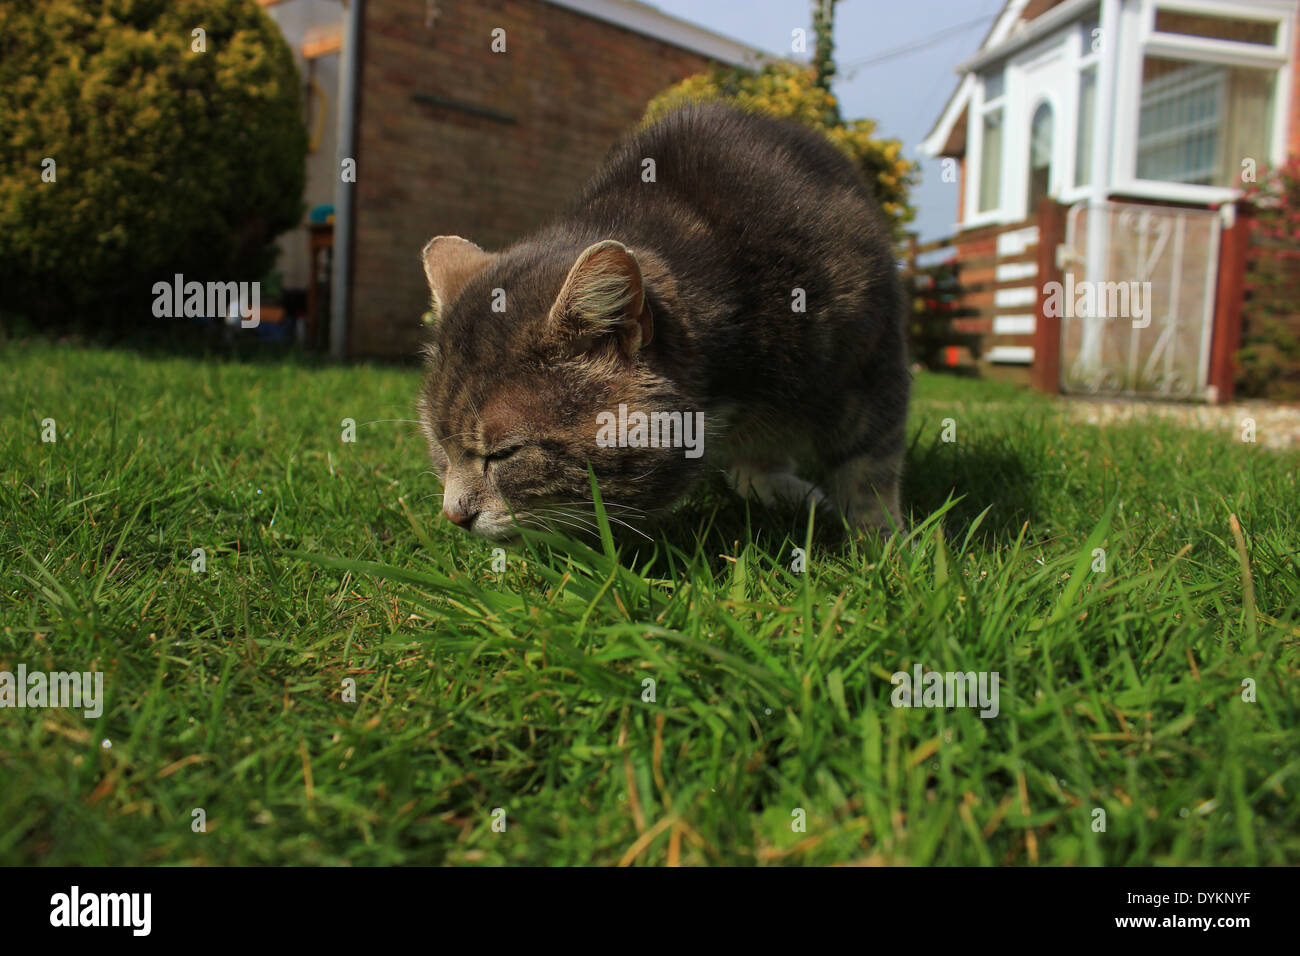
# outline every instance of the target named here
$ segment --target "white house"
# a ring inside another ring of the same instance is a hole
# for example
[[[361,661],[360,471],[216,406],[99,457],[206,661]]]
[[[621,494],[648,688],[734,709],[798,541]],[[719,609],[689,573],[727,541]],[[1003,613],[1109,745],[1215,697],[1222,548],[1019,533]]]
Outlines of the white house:
[[[969,328],[988,336],[988,358],[995,363],[1029,365],[1034,362],[1033,302],[1042,290],[1014,287],[1015,277],[1028,278],[1038,202],[1046,196],[1072,207],[1062,265],[1078,279],[1154,282],[1156,306],[1152,331],[1138,336],[1103,317],[1062,329],[1063,385],[1083,383],[1098,391],[1167,391],[1195,397],[1206,391],[1221,234],[1244,182],[1300,150],[1299,0],[1008,0],[977,53],[956,67],[961,80],[921,149],[951,162],[944,172],[957,184],[956,250],[976,267],[963,278],[991,285],[986,314]]]

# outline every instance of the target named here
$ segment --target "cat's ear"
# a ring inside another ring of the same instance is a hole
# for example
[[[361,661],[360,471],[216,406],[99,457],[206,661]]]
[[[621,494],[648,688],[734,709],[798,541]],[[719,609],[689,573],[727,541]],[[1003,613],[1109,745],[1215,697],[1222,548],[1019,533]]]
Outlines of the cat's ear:
[[[426,243],[421,254],[425,275],[430,288],[431,302],[427,321],[436,322],[446,307],[450,305],[470,279],[485,268],[496,258],[495,254],[487,253],[474,243],[457,236],[438,236]]]
[[[635,256],[622,244],[614,240],[603,240],[586,248],[575,261],[551,309],[549,318],[552,328],[575,346],[574,352],[584,351],[606,336],[615,335],[622,354],[629,357],[650,343],[653,336],[653,323],[646,299],[642,274]]]

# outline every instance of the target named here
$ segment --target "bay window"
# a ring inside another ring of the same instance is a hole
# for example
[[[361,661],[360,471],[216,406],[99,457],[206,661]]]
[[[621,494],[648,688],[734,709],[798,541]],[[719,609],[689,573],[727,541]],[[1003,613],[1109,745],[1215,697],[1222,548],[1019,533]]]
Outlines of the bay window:
[[[1133,105],[1136,139],[1125,165],[1136,182],[1167,184],[1166,190],[1184,189],[1189,200],[1199,195],[1186,187],[1239,188],[1243,162],[1250,160],[1261,166],[1277,161],[1279,124],[1285,121],[1278,109],[1294,24],[1277,7],[1243,0],[1230,11],[1195,0],[1143,0],[1141,37],[1129,45],[1124,71],[1136,81],[1138,102]]]
[[[980,158],[980,172],[977,210],[982,213],[997,210],[1001,205],[1001,186],[1005,107],[1005,75],[1000,71],[983,78],[984,102],[981,117],[982,130]]]

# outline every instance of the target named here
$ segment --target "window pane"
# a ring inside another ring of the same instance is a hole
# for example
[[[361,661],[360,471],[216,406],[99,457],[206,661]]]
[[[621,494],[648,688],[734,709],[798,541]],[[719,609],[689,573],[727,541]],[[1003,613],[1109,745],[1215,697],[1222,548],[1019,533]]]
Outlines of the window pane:
[[[1269,161],[1276,71],[1270,69],[1238,68],[1153,57],[1145,58],[1136,175],[1141,179],[1216,186],[1235,186],[1243,158],[1252,158],[1261,163]]]
[[[1097,70],[1094,66],[1081,72],[1080,76],[1075,181],[1077,186],[1087,186],[1092,184],[1091,168],[1094,120],[1096,105]]]
[[[1156,15],[1155,30],[1161,32],[1269,46],[1275,46],[1277,42],[1278,23],[1274,22],[1158,9]]]
[[[1038,106],[1034,114],[1031,127],[1027,206],[1031,215],[1035,209],[1040,199],[1050,194],[1053,145],[1053,112],[1050,105],[1045,102]]]
[[[979,211],[984,212],[996,209],[1000,206],[1000,183],[1002,167],[1003,112],[1000,108],[983,115],[983,141],[981,153],[981,163],[979,199]]]

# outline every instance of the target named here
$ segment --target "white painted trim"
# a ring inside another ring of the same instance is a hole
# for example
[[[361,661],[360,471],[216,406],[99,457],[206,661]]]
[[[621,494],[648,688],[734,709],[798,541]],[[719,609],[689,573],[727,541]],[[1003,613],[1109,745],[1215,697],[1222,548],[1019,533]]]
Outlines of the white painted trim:
[[[1091,186],[1069,186],[1062,190],[1058,198],[1061,203],[1065,205],[1071,205],[1079,200],[1086,199],[1091,195]]]
[[[991,210],[980,211],[980,204],[983,152],[984,116],[985,112],[984,93],[984,83],[974,74],[970,74],[973,84],[973,96],[967,114],[966,180],[964,194],[964,208],[961,215],[962,224],[972,226],[1001,221],[1003,193],[1000,188],[998,205]],[[1003,121],[1004,127],[1004,138],[1003,147],[1005,152],[1005,130],[1006,118],[1004,109]],[[1005,169],[1005,161],[1001,167]]]
[[[1036,316],[1032,314],[1018,314],[1014,315],[1003,315],[994,317],[992,331],[994,335],[1019,335],[1034,334],[1036,326]]]
[[[1004,94],[991,107],[1003,109],[1003,151],[1000,169],[1000,194],[997,208],[980,213],[978,207],[982,176],[983,117],[990,105],[983,101],[984,85],[978,74],[972,74],[975,89],[968,116],[966,204],[962,222],[972,227],[991,223],[1011,223],[1027,219],[1035,212],[1027,208],[1030,139],[1033,114],[1044,101],[1052,110],[1052,163],[1048,194],[1057,198],[1069,188],[1073,178],[1073,155],[1077,131],[1078,63],[1083,47],[1083,32],[1076,21],[1069,21],[1055,32],[1041,37],[1036,44],[1025,46],[1002,67],[1005,75]]]
[[[1028,207],[1029,164],[1033,117],[1043,102],[1050,107],[1052,118],[1052,152],[1048,195],[1057,196],[1063,184],[1062,174],[1067,163],[1067,153],[1072,147],[1067,137],[1071,134],[1062,128],[1066,117],[1072,115],[1069,88],[1052,88],[1060,84],[1045,80],[1041,74],[1046,68],[1053,81],[1073,71],[1078,31],[1066,28],[1047,36],[1036,46],[1025,50],[1006,65],[1013,106],[1008,113],[1011,129],[1008,136],[1010,153],[1004,152],[1004,183],[1010,181],[1011,196],[1004,196],[1002,206],[1013,221],[1027,219],[1034,213]],[[1036,89],[1031,93],[1031,78],[1034,74]]]
[[[1026,286],[996,290],[994,294],[994,308],[1018,308],[1036,305],[1038,292],[1034,286]]]
[[[922,142],[921,151],[931,157],[937,157],[942,149],[958,119],[970,103],[974,90],[973,75],[959,66],[953,71],[962,77],[932,130]],[[1019,19],[1029,0],[1006,0],[1006,3],[981,47],[985,49],[1002,43]]]
[[[1291,51],[1288,47],[1289,36],[1285,14],[1296,12],[1293,4],[1289,8],[1256,0],[1234,0],[1230,5],[1218,0],[1145,0],[1143,14],[1143,41],[1149,45],[1154,42],[1181,47],[1192,52],[1218,50],[1246,56],[1249,61],[1259,62],[1259,58],[1271,56],[1280,62],[1288,59]],[[1262,45],[1179,34],[1155,33],[1156,8],[1179,12],[1271,22],[1282,20],[1274,46],[1270,48]]]
[[[931,133],[920,145],[920,152],[932,158],[938,158],[942,153],[943,148],[963,110],[967,108],[975,83],[975,74],[966,74],[959,82],[956,92],[952,96]]]
[[[1025,254],[1031,246],[1036,245],[1039,240],[1040,233],[1037,224],[1020,229],[1002,233],[997,237],[996,246],[996,254],[1000,257],[1011,257]]]
[[[1235,0],[1231,7],[1205,0],[1132,0],[1123,4],[1118,55],[1116,88],[1125,94],[1116,96],[1113,132],[1115,140],[1106,194],[1201,204],[1228,203],[1240,197],[1239,189],[1203,186],[1137,179],[1136,174],[1143,66],[1146,55],[1162,55],[1276,70],[1271,154],[1266,159],[1271,164],[1280,164],[1286,157],[1289,99],[1294,53],[1294,35],[1297,7],[1293,0],[1284,6],[1262,0]],[[1165,42],[1163,33],[1152,39],[1156,6],[1197,12],[1212,12],[1279,20],[1279,40],[1293,47],[1288,59],[1280,61],[1264,47],[1249,57],[1227,47],[1248,48],[1248,44],[1192,40],[1192,45]],[[1204,49],[1205,42],[1215,49]]]
[[[1143,13],[1138,2],[1120,3],[1120,16],[1118,30],[1119,43],[1114,51],[1113,121],[1110,125],[1110,142],[1113,147],[1109,150],[1106,188],[1098,201],[1103,201],[1113,188],[1131,180],[1136,167],[1137,142],[1140,113],[1142,62],[1141,20]]]
[[[1119,68],[1123,46],[1122,42],[1110,42],[1110,38],[1119,37],[1124,14],[1122,0],[1103,0],[1100,12],[1100,28],[1102,32],[1102,48],[1097,69],[1096,104],[1093,120],[1090,183],[1081,189],[1093,203],[1105,202],[1113,177],[1113,144],[1120,119],[1117,106],[1119,98]]]
[[[1209,368],[1212,344],[1212,332],[1217,320],[1216,284],[1218,278],[1223,226],[1221,221],[1211,227],[1211,245],[1207,255],[1207,262],[1212,264],[1206,271],[1206,282],[1204,292],[1210,319],[1203,324],[1201,346],[1201,359],[1199,371],[1199,382],[1203,390],[1209,381]]]
[[[996,266],[995,275],[995,282],[1008,282],[1022,280],[1036,277],[1038,269],[1035,262],[1019,262],[1017,263],[1001,263]]]
[[[732,65],[745,66],[757,66],[780,61],[780,57],[663,12],[652,6],[632,0],[545,0],[550,3],[633,31]]]
[[[1240,198],[1241,192],[1232,188],[1204,186],[1127,177],[1112,184],[1108,194],[1119,202],[1130,198],[1147,199],[1203,205],[1228,203]]]
[[[1295,77],[1300,73],[1300,60],[1297,56],[1297,31],[1300,31],[1300,2],[1295,4],[1293,17],[1285,21],[1282,29],[1286,36],[1285,41],[1289,50],[1289,58],[1279,80],[1279,86],[1275,100],[1274,152],[1285,155],[1292,108],[1291,97]]]
[[[985,358],[990,362],[998,364],[1032,365],[1034,356],[1034,348],[1030,346],[1019,346],[997,345],[992,348],[985,354]]]
[[[1003,224],[1016,221],[1006,216],[1001,210],[995,210],[990,212],[982,213],[970,217],[957,224],[957,228],[962,231],[966,231],[986,226]]]
[[[1284,54],[1268,51],[1262,47],[1255,47],[1245,44],[1227,44],[1223,41],[1190,37],[1174,39],[1166,34],[1153,34],[1145,43],[1145,50],[1150,55],[1161,56],[1242,67],[1278,68],[1286,64],[1288,57]]]

